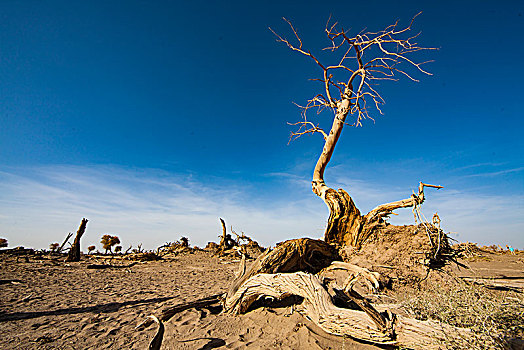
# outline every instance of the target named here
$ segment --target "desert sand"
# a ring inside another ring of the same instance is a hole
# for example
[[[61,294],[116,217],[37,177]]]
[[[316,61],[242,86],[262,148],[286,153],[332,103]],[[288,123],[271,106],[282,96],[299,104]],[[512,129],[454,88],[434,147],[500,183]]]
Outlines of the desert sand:
[[[227,291],[240,262],[230,258],[219,258],[204,250],[189,250],[174,257],[158,261],[139,262],[129,268],[86,269],[94,260],[85,254],[80,262],[66,263],[62,257],[18,257],[5,254],[0,255],[0,316],[0,349],[147,349],[156,331],[156,325],[138,332],[134,328],[148,315],[157,314],[166,307]],[[290,307],[291,306],[272,308],[259,308],[239,316],[221,314],[219,308],[189,309],[177,314],[165,323],[165,332],[162,349],[360,349],[378,349],[373,345],[327,334]],[[473,259],[470,270],[458,269],[456,273],[466,276],[511,277],[512,282],[524,281],[524,257],[510,254],[493,255],[488,259]],[[129,262],[116,259],[111,264],[129,264]]]
[[[222,260],[205,251],[194,251],[170,260],[142,262],[125,269],[92,270],[85,267],[92,262],[85,258],[79,263],[52,262],[46,259],[37,261],[29,256],[29,262],[15,257],[4,257],[0,263],[1,295],[0,331],[3,335],[0,340],[1,349],[146,349],[156,331],[154,326],[140,332],[134,329],[145,317],[169,306],[226,291],[233,278],[239,263],[231,260]],[[290,307],[270,309],[258,309],[241,316],[221,315],[218,310],[211,308],[201,310],[191,309],[182,312],[165,323],[163,349],[211,349],[218,348],[239,349],[243,348],[256,349],[371,349],[376,347],[326,334],[296,312],[292,314]]]

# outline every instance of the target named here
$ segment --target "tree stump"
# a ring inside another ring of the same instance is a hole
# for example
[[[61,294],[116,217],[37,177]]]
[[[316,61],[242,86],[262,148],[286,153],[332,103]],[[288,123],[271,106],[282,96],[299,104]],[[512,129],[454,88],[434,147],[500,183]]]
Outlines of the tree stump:
[[[88,220],[84,218],[83,218],[76,234],[74,242],[70,250],[69,251],[67,259],[66,257],[66,262],[76,262],[80,261],[80,240],[85,231]]]

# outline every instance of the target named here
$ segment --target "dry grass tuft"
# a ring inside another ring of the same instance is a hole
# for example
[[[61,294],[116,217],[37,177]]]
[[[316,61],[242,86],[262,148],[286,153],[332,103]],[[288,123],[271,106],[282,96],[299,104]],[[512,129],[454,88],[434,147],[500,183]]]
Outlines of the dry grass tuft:
[[[505,292],[488,290],[480,286],[462,281],[452,284],[436,285],[433,291],[413,291],[400,297],[403,308],[414,318],[422,320],[432,319],[455,326],[472,329],[475,339],[469,339],[462,342],[450,341],[448,348],[459,349],[516,349],[524,346],[524,299],[521,293],[503,291]]]

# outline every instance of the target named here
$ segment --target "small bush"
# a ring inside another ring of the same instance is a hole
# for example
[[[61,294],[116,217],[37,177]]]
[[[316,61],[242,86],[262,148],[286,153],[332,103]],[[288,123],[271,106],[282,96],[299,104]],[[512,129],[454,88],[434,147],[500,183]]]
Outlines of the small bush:
[[[521,339],[524,335],[524,300],[521,294],[510,292],[491,291],[481,286],[460,281],[453,285],[436,285],[433,292],[423,291],[406,294],[402,304],[411,316],[417,319],[424,320],[430,319],[435,320],[459,327],[471,329],[475,335],[474,341],[469,340],[459,344],[448,344],[451,348],[460,349],[504,349],[511,348],[511,339]]]
[[[52,243],[49,245],[49,249],[53,252],[56,252],[57,251],[59,247],[59,243]]]
[[[121,242],[117,236],[112,236],[108,234],[106,234],[102,236],[101,242],[103,246],[103,247],[106,251],[106,254],[108,250],[109,251],[112,253],[112,247]]]

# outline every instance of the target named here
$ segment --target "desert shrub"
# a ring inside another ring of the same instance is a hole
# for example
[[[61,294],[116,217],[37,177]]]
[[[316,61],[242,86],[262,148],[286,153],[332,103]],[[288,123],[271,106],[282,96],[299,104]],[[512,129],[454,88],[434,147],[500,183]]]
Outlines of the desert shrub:
[[[112,247],[120,243],[119,237],[106,234],[102,236],[101,242],[105,251],[106,255],[108,250],[109,251],[112,253]]]
[[[92,252],[96,249],[96,246],[92,245],[87,247],[88,251],[88,254]]]
[[[422,291],[407,293],[401,298],[403,307],[412,317],[422,320],[432,319],[455,326],[472,329],[474,336],[474,340],[468,339],[461,343],[455,342],[448,344],[450,348],[461,349],[504,349],[511,348],[512,339],[521,339],[524,335],[524,300],[521,294],[510,292],[491,291],[481,286],[460,281],[454,284],[438,285],[431,291]]]
[[[219,249],[219,247],[217,243],[213,242],[208,242],[205,248],[203,249],[208,250],[213,252]]]
[[[177,254],[183,252],[189,252],[193,251],[189,248],[189,239],[186,237],[181,237],[178,241],[172,242],[168,242],[161,246],[157,248],[157,253],[161,256],[171,253],[173,253]]]
[[[122,251],[122,246],[116,246],[115,249],[115,253],[118,253]]]
[[[8,247],[8,243],[7,239],[4,238],[0,238],[0,248]]]
[[[59,247],[59,243],[52,243],[49,245],[49,249],[53,252],[56,252]]]

